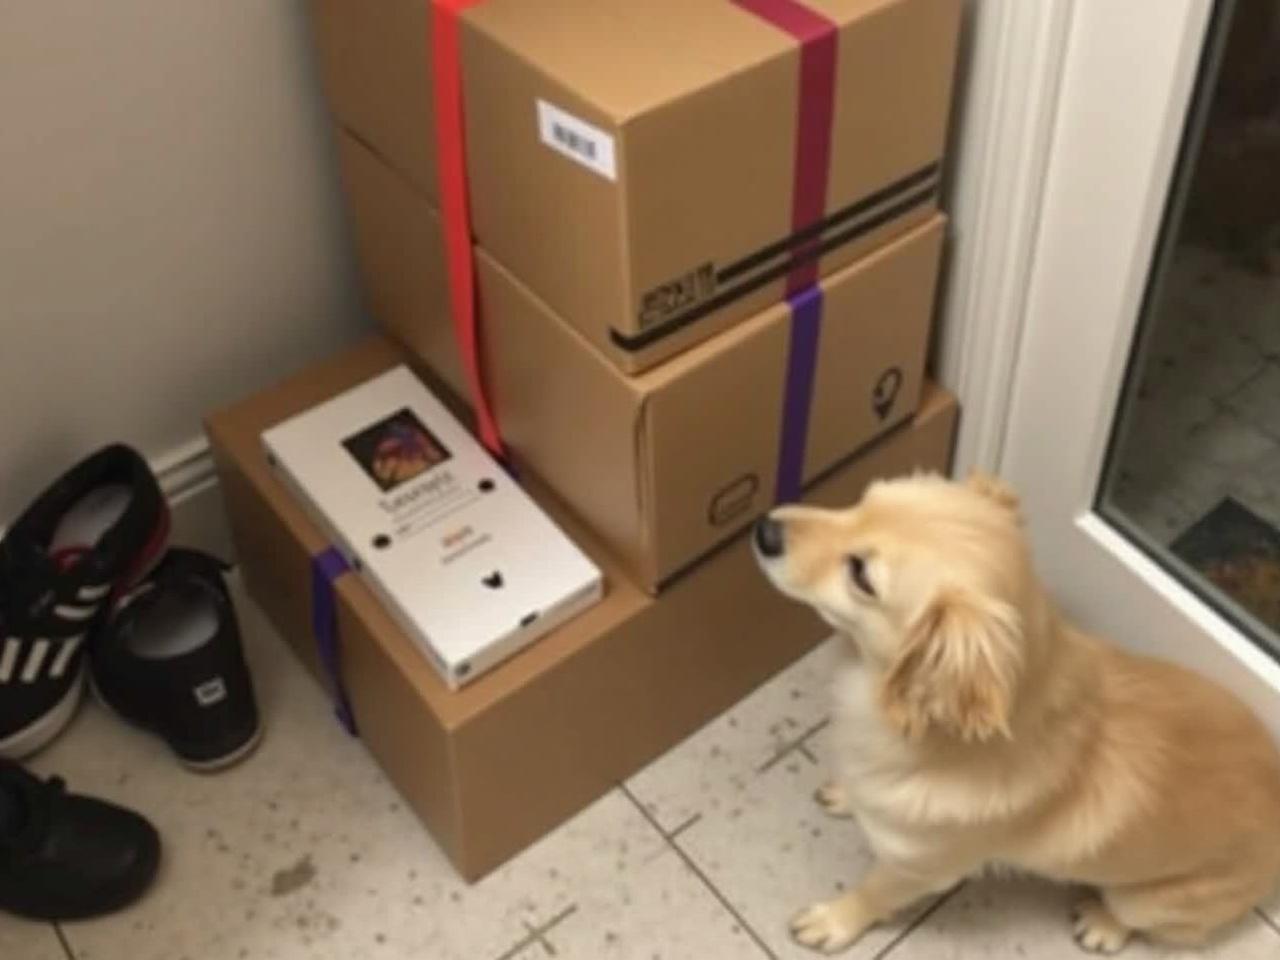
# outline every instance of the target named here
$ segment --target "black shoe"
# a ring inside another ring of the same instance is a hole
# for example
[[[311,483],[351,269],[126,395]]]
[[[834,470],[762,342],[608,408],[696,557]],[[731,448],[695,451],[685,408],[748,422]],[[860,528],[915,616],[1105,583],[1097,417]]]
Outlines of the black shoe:
[[[0,909],[37,920],[54,921],[83,919],[123,909],[141,897],[155,877],[160,859],[160,840],[154,828],[142,816],[99,800],[67,793],[61,779],[39,780],[11,761],[0,760]]]
[[[172,549],[154,573],[127,593],[116,606],[93,641],[90,653],[93,685],[99,698],[120,716],[163,737],[185,765],[201,771],[221,770],[248,755],[260,740],[261,728],[251,680],[243,653],[235,611],[223,578],[224,564],[195,550]]]
[[[129,447],[113,444],[86,458],[49,487],[10,527],[0,545],[0,757],[18,758],[36,751],[53,739],[72,718],[82,693],[84,643],[114,595],[140,577],[164,553],[169,529],[169,508],[146,462]]]

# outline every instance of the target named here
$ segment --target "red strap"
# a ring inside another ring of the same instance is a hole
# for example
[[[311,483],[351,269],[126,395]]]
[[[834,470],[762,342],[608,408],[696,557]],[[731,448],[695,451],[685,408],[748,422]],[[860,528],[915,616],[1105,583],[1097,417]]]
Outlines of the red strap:
[[[450,301],[457,342],[470,388],[480,439],[493,454],[501,458],[504,452],[500,433],[485,386],[481,365],[479,318],[477,312],[474,257],[468,200],[459,35],[459,14],[484,0],[430,0],[432,7],[432,67],[435,98],[440,203],[444,227]]]
[[[835,92],[837,49],[837,23],[796,0],[731,0],[737,4],[800,41],[800,72],[798,89],[792,206],[792,231],[799,231],[819,221],[824,216],[829,175]],[[787,295],[795,294],[818,279],[818,258],[805,256],[819,241],[815,236],[793,252],[793,256],[806,261],[792,269],[788,277]]]
[[[795,0],[732,0],[735,4],[794,37],[801,44],[793,170],[792,230],[798,232],[821,220],[825,212],[828,185],[834,109],[838,34],[835,22]],[[815,250],[817,235],[791,251],[798,263],[789,268],[785,293],[791,309],[791,324],[775,497],[780,504],[798,500],[802,496],[810,417],[825,300],[818,282],[818,259]]]

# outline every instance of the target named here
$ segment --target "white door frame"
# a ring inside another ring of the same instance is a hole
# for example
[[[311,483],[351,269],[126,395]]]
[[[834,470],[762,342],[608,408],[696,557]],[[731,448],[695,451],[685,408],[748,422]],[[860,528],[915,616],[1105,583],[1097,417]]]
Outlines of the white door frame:
[[[969,0],[965,47],[960,58],[965,81],[954,122],[953,151],[956,161],[948,194],[952,220],[952,243],[949,253],[949,286],[943,310],[936,368],[942,382],[958,393],[963,407],[954,465],[960,473],[976,467],[995,472],[999,468],[1012,392],[1059,99],[1059,89],[1074,0]]]
[[[962,126],[952,285],[939,360],[943,381],[956,387],[964,404],[957,468],[977,466],[1000,471],[1022,489],[1041,571],[1071,614],[1146,652],[1172,657],[1214,677],[1246,699],[1280,739],[1280,665],[1093,511],[1092,501],[1156,244],[1213,4],[1211,0],[1130,0],[1126,4],[981,0],[976,13],[973,71],[968,97],[979,106]]]

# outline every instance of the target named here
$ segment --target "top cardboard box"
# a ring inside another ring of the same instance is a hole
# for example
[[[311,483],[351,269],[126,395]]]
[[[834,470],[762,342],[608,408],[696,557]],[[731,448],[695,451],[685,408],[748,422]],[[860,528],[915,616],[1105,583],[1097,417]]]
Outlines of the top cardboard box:
[[[830,118],[812,107],[826,57],[750,8],[770,6],[756,0],[485,0],[462,13],[460,38],[471,208],[476,238],[553,309],[629,373],[645,369],[783,298],[788,273],[808,270],[824,276],[930,217],[935,209],[961,3],[957,0],[806,0],[805,7],[833,25]],[[430,47],[432,19],[428,0],[313,0],[317,38],[328,95],[338,122],[434,201],[438,200]],[[828,127],[829,158],[819,163],[822,144],[799,130]],[[794,198],[808,189],[810,213],[799,211]]]

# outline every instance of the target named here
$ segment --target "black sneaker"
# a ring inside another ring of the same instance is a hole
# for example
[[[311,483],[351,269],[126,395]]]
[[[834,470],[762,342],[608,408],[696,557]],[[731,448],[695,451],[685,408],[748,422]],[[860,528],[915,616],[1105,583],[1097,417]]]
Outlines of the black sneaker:
[[[156,875],[160,857],[160,840],[153,826],[137,814],[96,799],[68,794],[61,779],[39,780],[11,761],[0,760],[0,909],[36,920],[57,921],[85,919],[122,909],[141,897]]]
[[[93,685],[99,698],[120,716],[163,737],[185,765],[206,772],[224,768],[247,756],[260,740],[261,728],[250,675],[244,658],[235,611],[222,575],[227,568],[220,561],[196,551],[174,548],[151,575],[120,598],[93,641],[90,653]]]
[[[22,758],[52,741],[71,719],[81,697],[85,643],[112,597],[147,571],[163,555],[169,531],[169,509],[145,460],[129,447],[113,444],[86,458],[49,487],[11,526],[0,545],[0,757]]]

